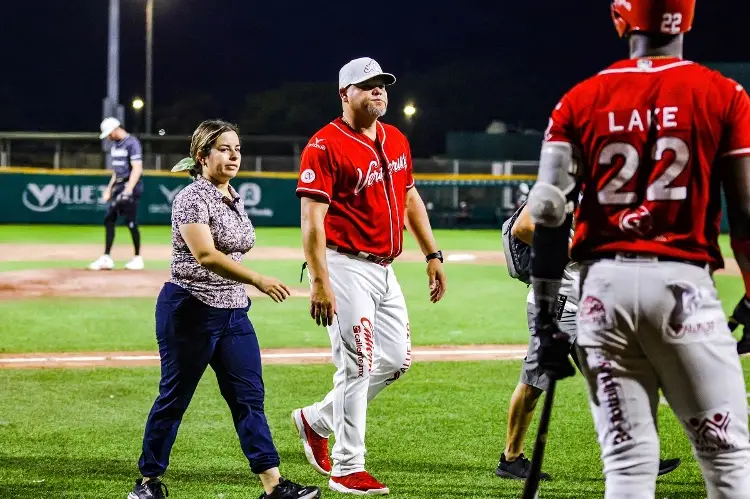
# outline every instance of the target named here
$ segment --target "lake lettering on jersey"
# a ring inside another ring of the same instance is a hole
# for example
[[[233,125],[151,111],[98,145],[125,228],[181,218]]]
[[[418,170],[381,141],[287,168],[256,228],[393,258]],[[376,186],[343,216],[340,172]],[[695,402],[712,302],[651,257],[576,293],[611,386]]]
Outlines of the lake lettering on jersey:
[[[657,130],[676,128],[679,126],[677,121],[679,109],[677,106],[666,106],[666,107],[647,109],[637,109],[613,111],[607,112],[608,120],[608,129],[610,133],[629,132],[646,132],[654,121]]]

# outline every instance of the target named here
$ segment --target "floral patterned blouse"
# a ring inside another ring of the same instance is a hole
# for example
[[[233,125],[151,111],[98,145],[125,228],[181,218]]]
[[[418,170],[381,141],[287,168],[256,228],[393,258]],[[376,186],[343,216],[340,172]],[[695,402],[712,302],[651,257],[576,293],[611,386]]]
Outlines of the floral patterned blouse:
[[[200,265],[191,253],[179,230],[180,225],[197,223],[208,225],[216,248],[237,262],[241,262],[244,254],[254,246],[256,237],[254,228],[244,209],[243,200],[231,186],[228,187],[233,200],[229,200],[208,180],[200,176],[178,193],[174,200],[172,210],[172,237],[171,282],[184,288],[203,303],[216,308],[245,308],[248,303],[248,298],[243,284],[223,277]]]

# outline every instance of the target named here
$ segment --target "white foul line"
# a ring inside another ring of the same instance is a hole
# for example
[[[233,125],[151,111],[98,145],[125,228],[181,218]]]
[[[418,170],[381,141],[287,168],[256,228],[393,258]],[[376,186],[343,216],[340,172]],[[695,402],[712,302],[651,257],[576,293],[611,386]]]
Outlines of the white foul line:
[[[0,358],[0,364],[23,364],[46,363],[77,363],[115,361],[135,362],[142,361],[159,361],[160,357],[156,355],[116,355],[114,356],[76,356],[54,357],[42,357]],[[498,355],[515,359],[526,354],[526,349],[496,349],[484,350],[480,349],[468,350],[452,350],[443,349],[439,350],[416,350],[412,352],[416,356],[467,356]],[[261,358],[274,359],[295,359],[332,358],[331,352],[301,352],[299,353],[261,353]]]

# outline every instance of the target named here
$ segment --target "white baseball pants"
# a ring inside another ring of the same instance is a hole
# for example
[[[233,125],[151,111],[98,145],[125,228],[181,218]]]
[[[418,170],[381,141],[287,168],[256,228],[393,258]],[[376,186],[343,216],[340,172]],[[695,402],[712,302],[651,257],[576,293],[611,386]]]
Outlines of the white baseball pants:
[[[411,365],[411,349],[409,323],[404,296],[391,266],[386,267],[352,256],[327,249],[328,269],[338,311],[333,325],[328,327],[336,373],[333,378],[333,388],[323,400],[303,409],[305,418],[318,435],[328,437],[332,432],[336,440],[332,450],[332,476],[341,476],[365,470],[365,438],[367,405],[381,390],[403,375]]]
[[[584,267],[582,274],[582,293],[578,315],[578,344],[603,461],[606,480],[605,499],[654,498],[659,458],[659,444],[656,422],[660,388],[688,435],[705,480],[709,499],[750,499],[750,446],[748,434],[748,407],[743,373],[736,347],[710,274],[706,269],[685,263],[660,261],[646,257],[628,259],[619,257],[614,260],[600,260]]]

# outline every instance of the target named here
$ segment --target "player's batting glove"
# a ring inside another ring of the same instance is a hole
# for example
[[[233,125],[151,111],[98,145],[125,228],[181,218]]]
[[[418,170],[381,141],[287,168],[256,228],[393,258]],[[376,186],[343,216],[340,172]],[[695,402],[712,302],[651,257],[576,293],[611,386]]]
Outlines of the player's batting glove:
[[[743,335],[741,340],[737,344],[737,349],[739,354],[742,354],[750,352],[750,339],[748,336],[748,331],[750,328],[750,298],[744,295],[735,308],[732,314],[729,318],[729,326],[732,331],[742,324],[743,328]]]
[[[561,331],[556,323],[547,323],[545,324],[537,322],[536,327],[537,335],[540,341],[539,352],[539,365],[557,379],[561,379],[575,375],[575,369],[569,358],[570,350],[571,346],[569,340],[569,336]]]

